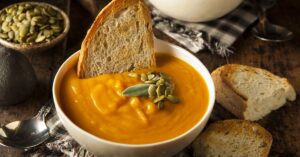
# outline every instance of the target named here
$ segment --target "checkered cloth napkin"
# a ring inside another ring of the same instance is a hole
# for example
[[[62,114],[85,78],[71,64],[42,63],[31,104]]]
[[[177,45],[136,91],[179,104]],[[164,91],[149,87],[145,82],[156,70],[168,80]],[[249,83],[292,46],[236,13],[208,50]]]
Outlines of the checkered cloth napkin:
[[[153,24],[155,28],[161,31],[178,42],[192,52],[196,53],[203,49],[208,48],[211,52],[215,52],[220,55],[223,56],[233,52],[230,47],[246,29],[249,26],[257,19],[255,8],[253,4],[247,0],[244,0],[239,7],[229,14],[223,17],[213,21],[201,23],[195,23],[179,21],[165,16],[161,14],[158,10],[153,7],[151,12],[152,14]]]

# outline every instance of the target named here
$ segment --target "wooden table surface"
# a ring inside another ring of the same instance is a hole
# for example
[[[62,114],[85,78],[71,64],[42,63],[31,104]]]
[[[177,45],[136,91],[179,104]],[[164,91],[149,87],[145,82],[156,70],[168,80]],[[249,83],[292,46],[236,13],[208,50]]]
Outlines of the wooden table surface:
[[[274,141],[271,150],[270,156],[281,157],[300,157],[300,65],[300,0],[282,0],[268,12],[269,18],[272,22],[286,27],[293,31],[295,36],[292,40],[284,43],[272,43],[260,41],[251,36],[249,29],[239,39],[233,46],[235,53],[226,59],[212,54],[208,51],[201,51],[195,55],[207,66],[207,68],[211,71],[218,67],[227,63],[236,63],[260,67],[268,70],[280,76],[287,77],[297,92],[297,100],[273,112],[269,115],[258,122],[268,130],[270,131],[273,136]],[[16,120],[29,118],[35,114],[41,106],[47,100],[51,85],[50,79],[57,65],[65,58],[66,54],[74,52],[78,49],[86,31],[93,20],[91,16],[75,1],[65,0],[54,0],[50,3],[55,3],[64,10],[68,11],[70,5],[70,10],[71,28],[68,38],[67,47],[64,43],[44,53],[37,55],[27,55],[33,65],[39,81],[39,85],[31,98],[24,103],[12,106],[0,106],[0,124],[4,124],[11,121]],[[235,117],[229,113],[216,103],[211,119],[211,121],[233,118]],[[13,157],[24,156],[22,151],[4,147],[0,147],[0,156]],[[158,31],[155,31],[155,35],[160,38],[176,43]],[[0,1],[0,9],[13,1]]]

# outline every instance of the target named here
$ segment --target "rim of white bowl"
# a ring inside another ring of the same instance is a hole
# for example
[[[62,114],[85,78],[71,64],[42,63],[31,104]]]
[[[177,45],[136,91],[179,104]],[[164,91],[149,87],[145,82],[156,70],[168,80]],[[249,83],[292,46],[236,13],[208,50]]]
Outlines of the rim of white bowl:
[[[77,51],[66,60],[60,67],[55,76],[52,89],[53,98],[56,110],[59,110],[64,115],[66,120],[75,128],[82,134],[85,136],[89,136],[89,137],[102,142],[112,145],[116,145],[124,147],[136,147],[134,148],[140,147],[144,147],[155,146],[164,144],[172,142],[178,140],[182,138],[197,128],[201,124],[202,124],[205,119],[205,118],[209,118],[208,116],[210,115],[214,106],[215,98],[215,89],[213,81],[211,77],[209,79],[205,79],[203,75],[204,74],[200,74],[204,80],[206,82],[209,95],[208,107],[207,108],[204,115],[201,118],[194,126],[178,136],[162,141],[152,143],[142,144],[129,144],[116,142],[104,139],[94,135],[76,125],[65,113],[62,109],[57,100],[57,97],[55,91],[55,86],[56,88],[58,73],[59,75],[61,70],[74,56],[78,55],[79,51]],[[209,72],[202,62],[188,51],[180,47],[170,43],[157,39],[155,39],[155,42],[160,42],[173,48],[184,53],[187,57],[193,60],[199,64],[202,69],[206,73],[210,76]],[[62,120],[61,119],[60,115],[58,115],[60,120]],[[210,90],[209,86],[213,87]]]

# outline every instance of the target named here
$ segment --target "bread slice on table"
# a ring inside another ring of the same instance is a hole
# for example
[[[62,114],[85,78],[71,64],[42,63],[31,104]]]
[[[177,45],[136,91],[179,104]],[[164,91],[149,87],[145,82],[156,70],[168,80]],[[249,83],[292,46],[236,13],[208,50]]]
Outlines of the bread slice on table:
[[[273,110],[275,110],[281,107],[285,104],[287,100],[292,101],[296,99],[296,95],[295,91],[291,85],[286,78],[282,78],[271,73],[271,72],[258,68],[243,65],[233,64],[228,64],[214,70],[211,75],[214,81],[215,86],[216,90],[216,101],[222,105],[225,108],[238,117],[244,119],[253,121],[258,120],[270,113]]]
[[[117,73],[132,70],[147,68],[155,66],[155,60],[151,19],[148,9],[143,0],[112,0],[98,15],[88,32],[82,44],[77,68],[77,73],[80,78],[85,78],[94,77],[106,73]]]
[[[272,136],[268,131],[256,123],[244,120],[223,120],[225,121],[220,121],[210,124],[203,133],[200,134],[193,143],[194,153],[194,157],[267,157],[268,155],[273,141]]]

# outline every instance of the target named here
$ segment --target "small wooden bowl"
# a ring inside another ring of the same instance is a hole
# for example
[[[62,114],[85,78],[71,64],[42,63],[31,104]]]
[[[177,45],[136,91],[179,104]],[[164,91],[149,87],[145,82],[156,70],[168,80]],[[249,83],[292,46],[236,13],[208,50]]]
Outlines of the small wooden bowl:
[[[19,3],[16,3],[6,7],[1,10],[0,9],[0,13],[2,12],[8,7],[19,4],[25,4],[23,3],[38,5],[43,6],[47,6],[52,8],[61,14],[64,20],[64,30],[55,38],[48,42],[40,43],[36,43],[30,44],[24,43],[20,44],[11,42],[4,39],[0,38],[0,44],[4,46],[5,47],[24,53],[29,53],[40,52],[48,49],[54,46],[58,43],[62,41],[66,36],[70,28],[70,22],[69,18],[65,12],[58,8],[50,4],[41,2],[23,2]]]

